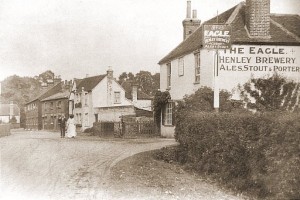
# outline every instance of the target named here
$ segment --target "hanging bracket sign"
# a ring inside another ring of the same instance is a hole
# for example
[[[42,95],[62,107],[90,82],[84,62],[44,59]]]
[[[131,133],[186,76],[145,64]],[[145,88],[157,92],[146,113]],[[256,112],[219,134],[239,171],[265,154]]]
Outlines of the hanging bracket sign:
[[[230,49],[231,47],[231,27],[230,25],[218,24],[211,24],[209,25],[204,25],[203,36],[203,47],[206,49],[216,49],[214,50],[223,49]]]

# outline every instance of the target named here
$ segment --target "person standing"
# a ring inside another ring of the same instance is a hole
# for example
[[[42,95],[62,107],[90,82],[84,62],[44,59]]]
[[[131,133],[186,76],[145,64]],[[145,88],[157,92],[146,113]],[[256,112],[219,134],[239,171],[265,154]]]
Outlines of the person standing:
[[[75,138],[77,134],[76,132],[76,128],[74,119],[74,115],[72,113],[67,121],[67,137],[71,138]]]
[[[66,121],[67,121],[64,115],[62,115],[58,120],[58,122],[60,126],[61,138],[64,138],[65,137],[66,127]]]

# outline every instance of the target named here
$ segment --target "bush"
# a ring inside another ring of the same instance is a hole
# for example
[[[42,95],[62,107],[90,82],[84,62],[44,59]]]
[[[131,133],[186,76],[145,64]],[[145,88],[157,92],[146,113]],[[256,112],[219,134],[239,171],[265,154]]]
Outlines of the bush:
[[[195,112],[187,114],[182,113],[177,113],[177,122],[175,130],[176,139],[179,141],[181,149],[185,149],[186,160],[192,168],[200,173],[211,176],[232,187],[241,192],[247,192],[257,197],[264,198],[299,198],[300,179],[297,172],[299,168],[299,146],[300,119],[299,115],[277,113],[273,113],[262,115],[256,115],[248,113],[219,113]]]

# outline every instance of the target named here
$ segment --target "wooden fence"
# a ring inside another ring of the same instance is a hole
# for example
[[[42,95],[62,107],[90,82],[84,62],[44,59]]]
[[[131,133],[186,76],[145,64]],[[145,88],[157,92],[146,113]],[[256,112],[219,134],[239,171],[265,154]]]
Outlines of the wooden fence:
[[[152,136],[156,136],[157,132],[156,127],[153,121],[133,122],[126,122],[122,121],[124,122],[98,122],[94,123],[93,129],[94,133],[100,136],[106,136],[123,137],[127,137]]]

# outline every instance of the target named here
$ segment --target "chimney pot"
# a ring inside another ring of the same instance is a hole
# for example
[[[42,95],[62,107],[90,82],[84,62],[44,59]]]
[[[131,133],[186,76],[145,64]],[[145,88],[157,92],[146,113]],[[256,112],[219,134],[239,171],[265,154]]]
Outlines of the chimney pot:
[[[187,2],[187,9],[186,18],[191,18],[191,1],[189,0]]]
[[[197,10],[193,10],[193,19],[196,19],[197,17]]]
[[[109,69],[107,71],[107,77],[111,79],[113,78],[113,71],[111,66],[109,66]]]

